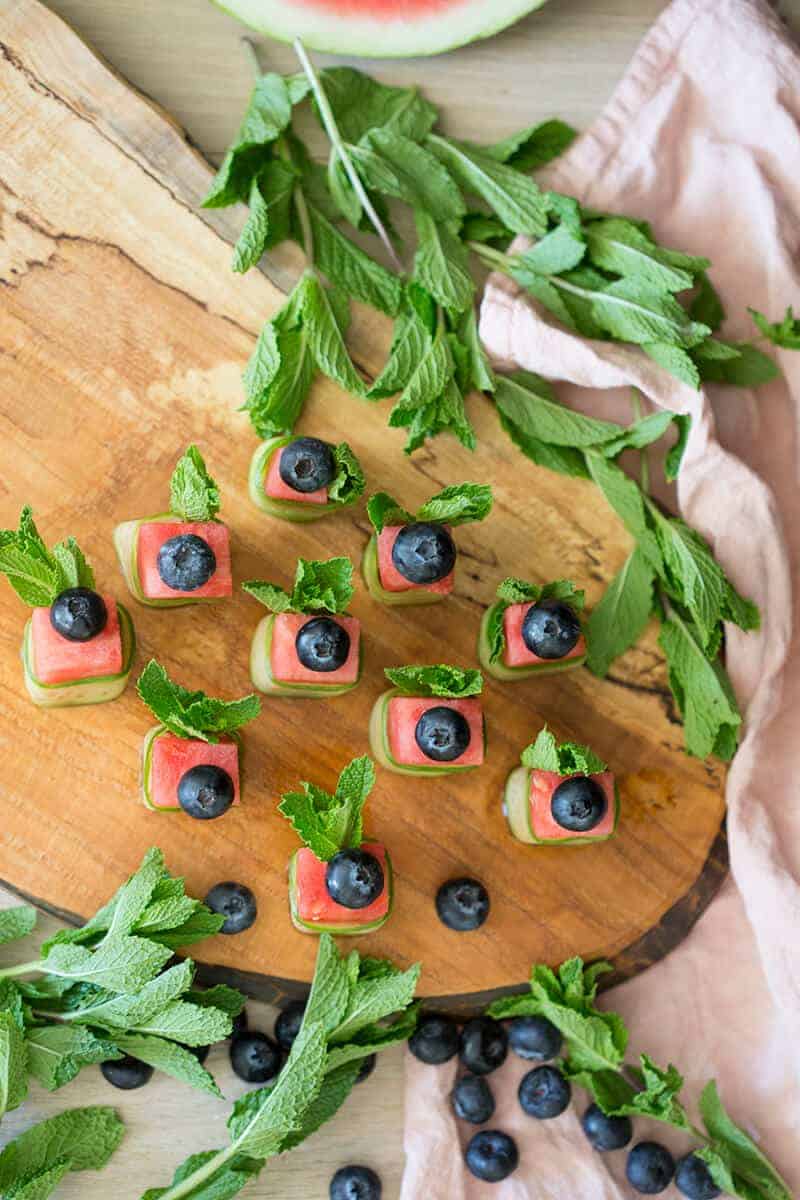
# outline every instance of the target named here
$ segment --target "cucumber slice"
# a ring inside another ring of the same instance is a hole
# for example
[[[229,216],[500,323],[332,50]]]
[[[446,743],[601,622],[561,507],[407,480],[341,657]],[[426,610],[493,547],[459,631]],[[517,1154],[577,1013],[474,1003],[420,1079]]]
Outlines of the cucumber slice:
[[[578,657],[517,667],[507,667],[502,660],[490,662],[490,645],[488,635],[488,625],[492,614],[499,605],[495,604],[486,610],[481,622],[478,638],[478,656],[482,669],[496,678],[505,681],[516,681],[536,675],[541,676],[565,671],[583,666],[586,660],[585,654]]]
[[[158,724],[150,729],[145,736],[142,748],[140,786],[142,799],[145,807],[154,812],[179,813],[183,812],[180,805],[171,806],[159,805],[154,802],[152,795],[151,775],[152,771],[152,756],[154,743],[161,735],[168,732],[167,728],[162,724]],[[241,738],[237,731],[226,736],[236,743],[239,755],[239,790],[241,795],[242,785],[242,771]]]
[[[122,572],[129,590],[135,599],[147,607],[168,608],[184,606],[192,604],[209,604],[219,602],[220,597],[183,597],[172,599],[164,598],[152,599],[144,596],[138,571],[138,537],[139,529],[142,525],[158,522],[171,522],[181,519],[168,512],[121,523],[113,531],[113,540]]]
[[[412,588],[403,592],[391,592],[384,589],[380,581],[377,553],[377,537],[374,533],[367,544],[362,559],[362,572],[365,583],[369,592],[375,600],[386,605],[399,606],[428,605],[448,599],[447,594],[431,592],[423,588]]]
[[[31,622],[26,622],[21,652],[25,685],[34,704],[45,707],[57,707],[76,706],[103,703],[116,699],[125,690],[130,674],[136,647],[135,633],[131,617],[123,605],[117,603],[122,643],[123,667],[121,672],[106,676],[100,676],[56,684],[46,684],[39,681],[34,674]]]
[[[264,489],[267,475],[273,455],[284,446],[295,440],[295,435],[290,434],[269,439],[260,445],[253,454],[249,470],[248,487],[250,498],[257,507],[271,516],[294,523],[310,523],[347,508],[358,501],[358,496],[347,502],[333,501],[323,504],[315,504],[306,502],[278,499],[268,496]]]
[[[297,911],[297,898],[296,867],[297,851],[291,858],[289,864],[289,903],[291,920],[297,930],[302,933],[319,934],[326,932],[336,936],[356,936],[376,931],[385,924],[392,912],[394,899],[393,890],[393,869],[388,850],[385,856],[385,881],[390,896],[386,916],[377,920],[360,924],[355,921],[351,924],[333,924],[308,922],[301,919]],[[369,837],[363,840],[370,841]]]
[[[251,646],[250,663],[250,673],[253,684],[260,691],[267,694],[299,698],[325,698],[341,695],[354,689],[360,681],[362,664],[360,660],[358,677],[355,682],[343,684],[315,684],[282,682],[275,679],[272,673],[271,662],[271,653],[272,631],[276,614],[268,614],[258,623]]]
[[[476,769],[476,764],[460,765],[456,764],[429,766],[400,764],[391,753],[388,734],[388,705],[391,697],[404,694],[398,689],[390,689],[379,697],[372,709],[369,726],[369,741],[372,754],[383,767],[396,773],[424,777],[436,777],[458,773],[465,773]],[[484,749],[486,739],[485,724],[484,720]]]
[[[520,766],[511,772],[506,782],[503,799],[503,810],[512,836],[519,841],[529,844],[535,844],[537,840],[533,834],[530,821],[530,774],[527,768]]]

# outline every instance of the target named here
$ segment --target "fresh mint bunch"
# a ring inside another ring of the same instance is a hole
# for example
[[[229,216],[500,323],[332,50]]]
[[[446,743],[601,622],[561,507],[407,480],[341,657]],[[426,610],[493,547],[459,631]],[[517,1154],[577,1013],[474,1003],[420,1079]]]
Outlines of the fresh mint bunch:
[[[36,526],[30,506],[25,506],[21,513],[18,528],[14,530],[0,530],[0,574],[5,574],[12,587],[23,602],[31,606],[49,606],[63,590],[79,587],[94,588],[95,584],[93,572],[74,538],[69,538],[48,550]]]
[[[402,692],[412,696],[427,697],[439,697],[455,699],[477,696],[483,691],[483,676],[478,669],[464,669],[444,664],[437,665],[412,665],[396,668],[386,668],[384,673],[391,683]]]
[[[354,594],[352,561],[347,557],[336,557],[325,561],[298,559],[293,589],[290,593],[277,585],[258,580],[245,581],[242,585],[243,590],[252,596],[274,613],[289,612],[302,613],[322,611],[338,614],[346,610]]]
[[[451,526],[484,520],[491,510],[493,501],[491,488],[487,485],[465,483],[449,486],[426,501],[414,514],[401,507],[388,493],[376,493],[367,501],[367,514],[376,534],[380,534],[386,526],[401,525],[414,522],[443,523]]]
[[[571,742],[558,742],[550,730],[545,726],[538,735],[534,743],[530,745],[522,752],[521,761],[526,768],[551,772],[564,776],[579,774],[586,775],[600,774],[607,770],[607,765],[587,746]]]
[[[170,679],[166,671],[155,659],[151,659],[143,670],[137,683],[137,690],[140,697],[161,724],[178,737],[216,742],[222,737],[231,734],[259,715],[261,706],[255,693],[231,702],[209,697],[200,690],[190,691]]]
[[[778,322],[770,323],[764,315],[752,308],[748,310],[754,322],[762,335],[773,344],[781,348],[792,350],[800,350],[800,320],[794,314],[793,309],[790,305],[786,310],[783,318]]]
[[[207,522],[215,519],[220,507],[220,494],[217,484],[209,474],[204,459],[196,445],[190,445],[177,463],[170,480],[170,511],[186,522]]]
[[[556,580],[540,586],[509,576],[498,585],[495,603],[492,605],[487,624],[487,638],[489,646],[489,660],[493,663],[502,659],[506,642],[504,630],[504,614],[507,608],[515,604],[534,603],[547,599],[559,600],[567,604],[576,611],[582,610],[585,598],[583,590],[577,589],[570,580]]]
[[[124,1136],[124,1125],[112,1108],[98,1107],[68,1110],[41,1122],[25,1131],[7,1144],[0,1153],[0,1195],[9,1200],[47,1200],[66,1173],[102,1169],[108,1162]]]
[[[364,756],[350,762],[340,774],[335,793],[331,794],[311,783],[303,781],[299,792],[288,792],[283,794],[279,810],[290,822],[305,844],[320,861],[328,862],[343,849],[360,847],[363,840],[363,808],[375,782],[375,770],[371,758]]]

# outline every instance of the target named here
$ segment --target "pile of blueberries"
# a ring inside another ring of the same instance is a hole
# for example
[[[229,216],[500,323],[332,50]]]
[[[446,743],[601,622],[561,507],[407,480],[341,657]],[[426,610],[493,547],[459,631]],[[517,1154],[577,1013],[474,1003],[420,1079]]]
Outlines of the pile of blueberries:
[[[460,1075],[451,1093],[451,1105],[457,1118],[474,1125],[489,1124],[495,1112],[495,1099],[486,1077],[503,1065],[509,1049],[519,1057],[539,1064],[523,1075],[518,1091],[519,1105],[527,1115],[538,1120],[554,1119],[564,1112],[571,1102],[571,1084],[551,1061],[560,1053],[563,1039],[558,1029],[543,1016],[521,1016],[503,1024],[486,1015],[469,1020],[461,1029],[452,1018],[434,1013],[423,1014],[408,1047],[421,1062],[439,1066],[458,1055],[465,1072]],[[639,1193],[647,1195],[662,1193],[674,1179],[678,1190],[690,1200],[713,1200],[721,1194],[703,1161],[691,1152],[676,1163],[668,1149],[653,1141],[641,1141],[629,1151],[626,1170],[628,1182]],[[489,1183],[500,1182],[513,1173],[519,1164],[519,1150],[513,1137],[497,1129],[483,1129],[474,1134],[465,1148],[466,1167],[476,1178]],[[630,1144],[634,1132],[629,1117],[609,1117],[593,1102],[582,1116],[582,1128],[591,1146],[600,1153],[618,1150]],[[362,1192],[352,1192],[352,1200],[361,1200]],[[373,1200],[372,1193],[364,1193],[365,1200]]]

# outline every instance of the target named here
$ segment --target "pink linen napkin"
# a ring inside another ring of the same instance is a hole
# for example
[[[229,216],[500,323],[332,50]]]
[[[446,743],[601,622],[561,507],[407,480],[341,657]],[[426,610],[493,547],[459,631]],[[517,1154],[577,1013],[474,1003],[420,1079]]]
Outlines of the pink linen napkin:
[[[709,386],[700,394],[675,380],[635,349],[585,341],[559,327],[502,277],[490,279],[481,314],[481,338],[498,367],[524,367],[556,381],[561,399],[582,410],[625,422],[630,419],[630,389],[637,386],[653,406],[692,413],[693,428],[678,488],[679,509],[708,537],[738,589],[758,602],[763,614],[762,633],[728,630],[728,668],[746,716],[746,733],[727,780],[732,876],[681,948],[643,975],[608,994],[606,1004],[622,1012],[631,1030],[631,1054],[644,1050],[660,1062],[674,1061],[687,1076],[685,1098],[694,1103],[704,1081],[715,1076],[728,1109],[770,1155],[791,1186],[800,1190],[800,645],[793,628],[792,580],[800,561],[800,354],[777,351],[784,378],[753,392]],[[712,277],[730,314],[722,333],[733,341],[753,338],[747,304],[777,319],[788,303],[800,307],[797,257],[800,239],[800,55],[776,16],[763,0],[674,0],[645,39],[603,115],[553,168],[548,183],[593,207],[648,218],[661,242],[713,259]],[[614,1200],[634,1194],[624,1180],[625,1152],[603,1156],[591,1152],[578,1126],[585,1094],[558,1120],[539,1123],[523,1116],[514,1095],[525,1064],[511,1059],[491,1080],[499,1105],[491,1124],[516,1136],[522,1156],[519,1171],[501,1185],[480,1184],[464,1171],[459,1150],[474,1129],[456,1124],[447,1101],[457,1067],[427,1068],[408,1055],[403,1200]],[[655,1137],[682,1154],[690,1147],[683,1135],[640,1120],[635,1137]]]

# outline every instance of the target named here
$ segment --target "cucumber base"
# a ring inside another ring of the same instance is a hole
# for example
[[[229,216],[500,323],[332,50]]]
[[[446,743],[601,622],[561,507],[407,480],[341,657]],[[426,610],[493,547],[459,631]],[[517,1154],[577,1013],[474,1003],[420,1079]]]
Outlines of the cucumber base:
[[[286,697],[305,698],[327,698],[344,694],[354,689],[360,681],[361,673],[361,662],[357,679],[351,683],[325,684],[293,683],[276,680],[272,672],[271,657],[272,630],[276,614],[268,614],[258,624],[251,644],[250,663],[251,680],[256,689],[266,694]]]
[[[306,921],[299,917],[297,906],[297,894],[296,869],[297,851],[289,861],[289,906],[292,923],[300,933],[318,935],[324,932],[337,936],[359,936],[374,932],[383,927],[391,914],[393,907],[393,870],[389,853],[385,853],[385,885],[388,890],[388,903],[386,915],[378,920],[360,924],[355,920],[350,924],[315,922]]]
[[[113,541],[122,573],[131,595],[141,604],[156,608],[171,608],[189,605],[217,603],[223,597],[211,597],[149,598],[144,595],[138,571],[138,536],[140,527],[145,524],[160,522],[169,522],[180,520],[173,514],[168,512],[121,523],[113,530]]]
[[[377,602],[392,606],[403,606],[426,605],[445,601],[449,594],[432,592],[422,588],[411,588],[407,591],[399,592],[392,592],[385,589],[380,581],[377,551],[377,535],[372,534],[363,553],[361,566],[363,579],[370,594]]]
[[[586,661],[586,655],[543,663],[537,663],[516,667],[509,667],[501,660],[491,662],[490,657],[491,649],[488,634],[488,626],[492,615],[499,605],[495,604],[487,609],[482,619],[478,636],[477,652],[482,669],[487,673],[498,679],[508,682],[518,681],[533,676],[547,675],[566,671],[583,666]]]
[[[598,836],[590,836],[547,838],[541,838],[534,833],[531,820],[530,797],[530,770],[521,765],[511,772],[505,785],[502,809],[512,835],[516,840],[530,845],[569,846],[592,845],[607,841],[615,835],[619,819],[620,804],[618,786],[614,785],[614,825],[609,833]]]
[[[130,675],[136,648],[136,639],[132,619],[124,606],[117,603],[122,644],[123,668],[121,672],[106,676],[98,676],[57,684],[45,684],[38,680],[34,673],[31,622],[27,621],[24,632],[21,653],[25,686],[32,701],[40,707],[61,707],[89,705],[108,702],[118,698],[126,688]]]
[[[295,523],[310,523],[345,509],[356,503],[359,497],[355,497],[348,501],[329,501],[324,504],[320,504],[280,499],[268,496],[265,490],[265,483],[273,456],[282,448],[296,439],[296,435],[288,434],[269,439],[256,448],[251,461],[248,478],[248,489],[251,500],[261,510],[273,517]]]
[[[388,732],[388,705],[392,697],[405,694],[398,689],[390,689],[379,697],[372,709],[369,727],[369,741],[372,754],[381,765],[395,773],[420,777],[437,777],[448,775],[465,773],[477,769],[477,764],[462,765],[454,764],[433,765],[429,766],[404,764],[397,761],[391,753]],[[484,720],[484,748],[486,738]]]

